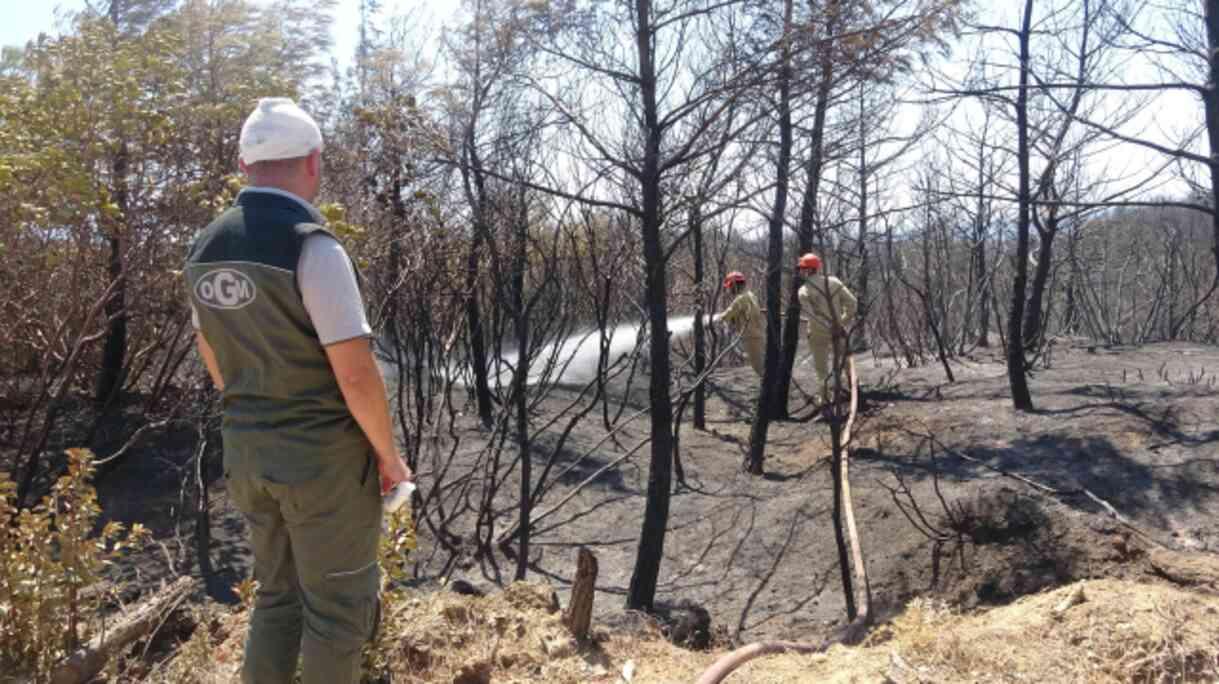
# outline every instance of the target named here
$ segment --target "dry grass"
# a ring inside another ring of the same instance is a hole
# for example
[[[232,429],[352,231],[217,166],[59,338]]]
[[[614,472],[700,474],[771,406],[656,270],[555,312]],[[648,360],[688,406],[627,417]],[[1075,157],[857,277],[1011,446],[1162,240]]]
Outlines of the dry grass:
[[[1219,598],[1159,583],[1147,584],[1107,579],[1084,581],[983,612],[961,614],[933,601],[918,600],[890,623],[878,628],[861,648],[836,648],[814,656],[782,655],[752,661],[732,676],[729,681],[771,684],[798,682],[1090,682],[1155,682],[1212,681],[1219,676]],[[692,682],[719,653],[695,653],[671,646],[652,628],[631,634],[599,632],[591,644],[577,645],[569,637],[554,607],[552,592],[545,586],[517,584],[498,594],[478,599],[449,593],[422,594],[399,602],[390,619],[406,636],[386,654],[394,682],[545,682],[549,683],[620,682],[629,665],[633,684]],[[230,681],[239,658],[244,626],[235,615],[212,652],[210,673],[191,667],[200,682]]]
[[[873,659],[872,674],[879,678],[894,669],[894,653],[923,681],[1173,682],[1186,681],[1210,681],[1219,676],[1219,599],[1161,584],[1145,584],[1109,579],[1081,582],[1049,592],[1023,598],[1010,605],[971,615],[959,615],[931,602],[918,601],[888,627],[874,635],[868,650],[886,652],[885,659]]]

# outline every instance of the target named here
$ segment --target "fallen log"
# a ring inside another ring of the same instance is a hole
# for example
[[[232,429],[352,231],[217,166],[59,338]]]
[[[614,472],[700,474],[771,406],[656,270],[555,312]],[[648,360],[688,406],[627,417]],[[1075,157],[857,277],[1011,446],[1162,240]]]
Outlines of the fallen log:
[[[83,684],[101,672],[109,660],[135,641],[152,632],[163,622],[165,617],[182,603],[197,587],[197,581],[189,577],[182,577],[160,590],[127,614],[120,617],[117,624],[92,639],[58,666],[51,677],[51,684]]]

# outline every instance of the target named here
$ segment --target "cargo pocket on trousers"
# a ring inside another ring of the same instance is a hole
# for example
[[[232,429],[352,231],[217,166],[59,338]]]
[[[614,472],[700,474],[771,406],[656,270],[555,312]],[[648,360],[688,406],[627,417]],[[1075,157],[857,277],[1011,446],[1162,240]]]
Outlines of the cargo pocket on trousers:
[[[346,617],[352,628],[358,630],[362,639],[370,642],[375,636],[380,607],[379,602],[379,580],[380,576],[378,563],[375,559],[368,565],[350,570],[337,571],[326,574],[324,580],[329,590],[342,597],[341,602],[349,607],[352,613]]]

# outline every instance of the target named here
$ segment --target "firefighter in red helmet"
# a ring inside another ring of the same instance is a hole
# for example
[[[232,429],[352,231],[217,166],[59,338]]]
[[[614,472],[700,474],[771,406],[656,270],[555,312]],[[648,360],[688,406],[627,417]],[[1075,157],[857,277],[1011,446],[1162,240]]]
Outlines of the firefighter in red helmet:
[[[713,322],[726,321],[740,336],[748,361],[760,378],[763,374],[764,362],[765,328],[761,309],[754,294],[748,289],[745,275],[734,270],[725,276],[723,287],[734,297],[727,310],[713,316]]]
[[[807,338],[817,376],[820,400],[828,400],[830,387],[830,352],[846,353],[845,347],[840,343],[836,345],[834,340],[844,340],[846,331],[854,321],[857,309],[857,299],[838,278],[823,273],[823,262],[816,254],[806,253],[800,257],[797,265],[800,275],[805,281],[799,291],[801,306],[809,319]]]

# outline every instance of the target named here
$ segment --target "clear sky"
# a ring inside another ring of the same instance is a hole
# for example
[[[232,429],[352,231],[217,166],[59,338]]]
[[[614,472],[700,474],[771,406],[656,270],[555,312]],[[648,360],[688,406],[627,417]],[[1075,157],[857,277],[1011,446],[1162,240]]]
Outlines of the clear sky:
[[[14,45],[21,46],[37,36],[40,32],[55,33],[55,9],[61,5],[69,10],[78,10],[85,4],[80,0],[71,0],[61,3],[54,0],[0,0],[0,45]]]

